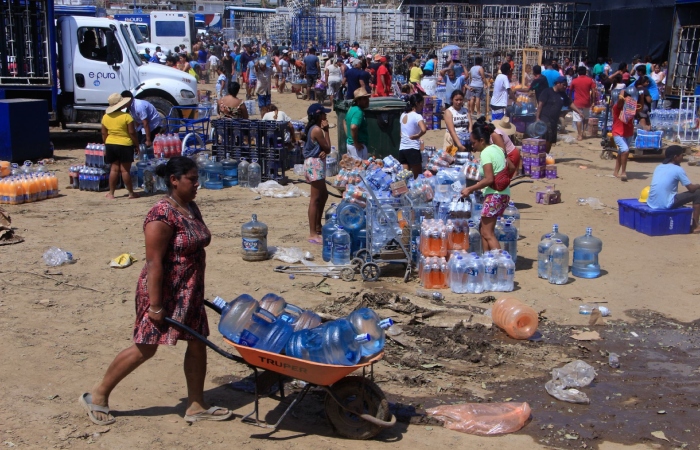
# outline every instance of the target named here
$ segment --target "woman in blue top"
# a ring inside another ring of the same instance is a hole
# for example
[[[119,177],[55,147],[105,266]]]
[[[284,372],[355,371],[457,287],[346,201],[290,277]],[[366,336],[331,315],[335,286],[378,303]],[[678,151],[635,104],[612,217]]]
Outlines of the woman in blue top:
[[[435,54],[431,53],[432,54],[428,55],[428,59],[423,68],[423,75],[426,76],[431,76],[433,75],[438,63],[437,58]]]
[[[307,109],[308,122],[305,129],[306,141],[303,150],[305,179],[311,185],[310,194],[310,201],[308,210],[309,228],[310,233],[308,241],[313,244],[322,244],[323,240],[321,235],[322,227],[321,219],[324,212],[325,204],[328,197],[328,193],[325,182],[325,174],[326,168],[325,159],[330,150],[329,124],[325,115],[330,111],[318,103],[314,103]]]
[[[492,186],[498,173],[504,170],[508,170],[508,166],[513,164],[507,159],[505,150],[494,144],[490,144],[490,138],[492,131],[490,124],[477,121],[473,126],[470,136],[473,152],[481,152],[479,172],[483,179],[471,186],[465,187],[461,192],[462,197],[467,197],[473,192],[482,189],[485,196],[483,204],[480,226],[480,231],[482,239],[482,248],[484,252],[501,248],[495,233],[495,226],[498,217],[502,216],[510,200],[510,187],[500,191],[495,190]]]

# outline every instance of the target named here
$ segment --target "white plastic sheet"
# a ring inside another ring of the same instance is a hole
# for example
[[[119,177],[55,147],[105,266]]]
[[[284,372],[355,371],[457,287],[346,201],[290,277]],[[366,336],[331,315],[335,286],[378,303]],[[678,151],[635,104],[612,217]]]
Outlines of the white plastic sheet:
[[[309,197],[308,193],[299,189],[296,185],[291,185],[283,186],[273,180],[269,180],[258,185],[258,188],[251,188],[252,191],[266,197],[283,198],[290,198],[302,196]]]

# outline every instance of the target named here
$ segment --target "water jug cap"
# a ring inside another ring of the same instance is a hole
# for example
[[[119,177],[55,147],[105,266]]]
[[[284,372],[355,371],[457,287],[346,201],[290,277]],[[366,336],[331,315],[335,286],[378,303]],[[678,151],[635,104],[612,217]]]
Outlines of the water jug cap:
[[[587,227],[586,229],[586,233],[589,235],[593,234],[592,233],[592,227]]]
[[[355,337],[355,341],[360,342],[368,342],[372,339],[371,338],[369,333],[365,333],[363,334],[359,334]]]
[[[394,323],[394,322],[391,318],[388,318],[384,319],[379,322],[379,326],[382,328],[387,328],[393,325]]]
[[[506,259],[511,259],[511,256],[507,254],[503,257]]]
[[[461,255],[457,256],[457,259],[459,260],[463,259]]]
[[[257,216],[256,214],[252,214],[252,220],[253,222],[257,222]]]
[[[339,225],[337,226],[338,230],[342,230],[345,228],[341,225]]]
[[[547,233],[546,235],[545,233],[544,239],[548,239],[552,237],[552,234],[551,233]]]
[[[555,242],[558,243],[562,243],[561,239],[556,239]]]

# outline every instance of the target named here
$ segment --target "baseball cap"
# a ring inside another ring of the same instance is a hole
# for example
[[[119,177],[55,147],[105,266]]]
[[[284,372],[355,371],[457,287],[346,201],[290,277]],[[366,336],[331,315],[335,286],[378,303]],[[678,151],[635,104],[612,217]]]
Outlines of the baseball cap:
[[[353,46],[359,46],[359,44],[356,40],[353,44]]]
[[[379,61],[382,63],[388,62],[387,61],[386,57],[381,57]]]
[[[671,162],[673,158],[677,156],[685,153],[685,151],[682,146],[674,145],[673,145],[668,147],[665,151],[665,159],[663,160],[663,164],[667,164]]]
[[[315,104],[310,105],[308,109],[307,110],[307,115],[310,116],[315,115],[321,112],[328,113],[332,110],[328,108],[324,108],[321,104],[317,103],[313,103]]]
[[[555,81],[554,84],[557,84],[562,83],[567,84],[567,78],[563,76],[559,76]]]
[[[377,61],[381,61],[379,60],[383,57],[379,54],[377,54],[374,56],[374,60]]]

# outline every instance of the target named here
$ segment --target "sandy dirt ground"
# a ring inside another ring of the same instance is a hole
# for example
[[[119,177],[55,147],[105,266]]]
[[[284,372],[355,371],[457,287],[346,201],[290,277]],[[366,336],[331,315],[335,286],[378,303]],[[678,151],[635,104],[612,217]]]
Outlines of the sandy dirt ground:
[[[535,204],[535,191],[548,183],[540,181],[515,187],[512,195],[522,215],[514,296],[542,312],[542,341],[511,341],[498,330],[478,327],[465,331],[461,348],[470,348],[468,357],[440,353],[459,331],[376,304],[377,298],[406,297],[421,308],[479,312],[488,307],[478,296],[446,293],[446,302],[437,306],[414,295],[418,281],[402,282],[402,271],[387,271],[376,284],[328,279],[330,296],[314,288],[320,279],[272,272],[278,261],[247,263],[240,259],[240,228],[254,213],[269,226],[268,245],[303,248],[320,259],[321,248],[307,243],[307,198],[279,199],[261,197],[246,189],[200,190],[196,200],[214,237],[207,251],[206,296],[231,299],[245,292],[259,298],[267,292],[281,293],[291,304],[338,313],[344,303],[365,300],[404,326],[408,345],[387,344],[387,359],[376,365],[377,382],[394,405],[417,413],[403,414],[395,427],[366,442],[343,440],[334,434],[323,412],[323,394],[313,391],[275,433],[240,423],[240,417],[252,409],[253,395],[230,388],[230,383],[250,375],[249,369],[210,352],[205,395],[209,402],[234,409],[237,418],[229,422],[188,425],[183,420],[186,392],[182,366],[185,344],[163,349],[116,388],[110,402],[118,422],[108,427],[93,426],[77,403],[78,396],[96,384],[116,354],[131,343],[135,285],[144,260],[143,219],[160,194],[129,201],[121,190],[116,201],[106,200],[104,194],[68,190],[68,166],[83,163],[85,143],[100,140],[97,133],[73,133],[51,130],[61,190],[59,198],[7,208],[17,232],[26,242],[0,248],[0,339],[4,342],[0,370],[0,441],[3,447],[32,448],[268,448],[519,448],[620,448],[629,444],[647,448],[699,447],[697,392],[700,362],[697,347],[700,289],[696,276],[699,237],[684,235],[651,238],[618,225],[617,199],[638,197],[658,161],[630,161],[626,184],[611,176],[614,162],[600,159],[599,139],[554,146],[563,203],[551,206]],[[531,402],[533,420],[517,434],[488,438],[466,435],[421,421],[423,407],[444,403],[510,400]],[[602,276],[591,281],[572,277],[566,285],[554,286],[536,277],[537,242],[555,223],[573,240],[589,227],[605,242],[601,256]],[[566,404],[548,396],[543,387],[550,370],[574,359],[583,359],[595,366],[602,383],[584,389],[591,398],[591,405]],[[613,312],[606,325],[595,327],[603,339],[595,342],[575,342],[568,335],[588,328],[588,317],[577,314],[580,301],[603,302]],[[47,269],[40,256],[50,245],[70,250],[78,260],[76,264]],[[273,102],[295,119],[303,119],[308,104],[289,93],[273,94]],[[293,394],[283,403],[268,398],[261,401],[262,418],[275,422]],[[139,260],[127,270],[110,269],[109,260],[128,251]],[[610,369],[606,363],[610,347],[623,354],[621,371]],[[596,197],[606,206],[599,210],[577,204],[579,198]],[[425,143],[440,146],[444,131],[429,131]],[[209,315],[213,342],[222,344],[214,313]],[[654,332],[662,329],[682,333],[667,342]],[[700,168],[684,166],[691,180],[700,182]],[[651,431],[664,431],[668,441],[652,437]],[[334,143],[337,139],[337,128],[330,131]],[[451,314],[443,314],[444,321],[454,320]]]

